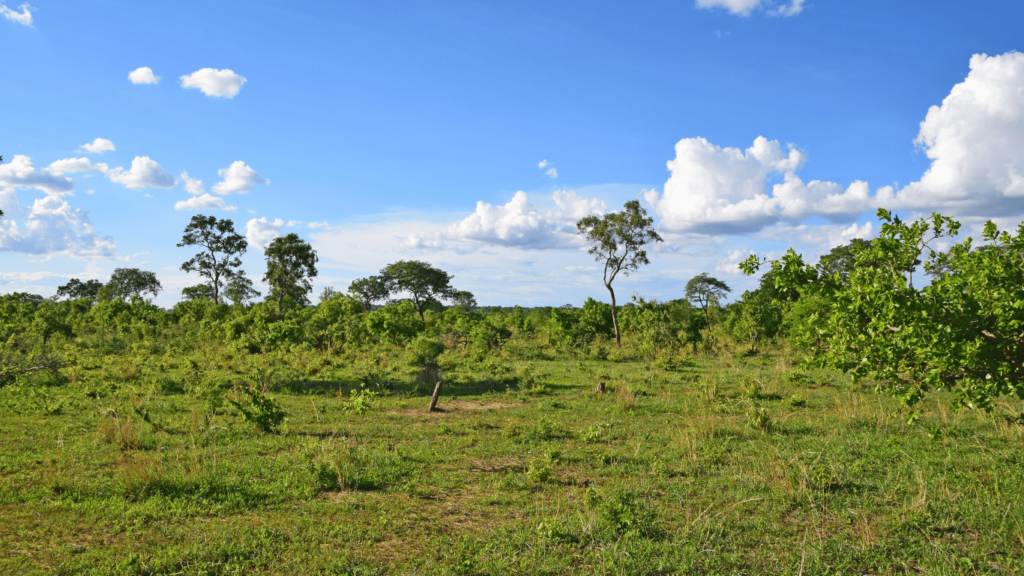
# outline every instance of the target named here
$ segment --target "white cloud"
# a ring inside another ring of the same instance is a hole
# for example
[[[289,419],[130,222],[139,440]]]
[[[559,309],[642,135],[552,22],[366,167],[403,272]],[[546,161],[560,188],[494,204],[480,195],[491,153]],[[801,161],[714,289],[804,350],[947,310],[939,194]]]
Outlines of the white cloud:
[[[182,88],[197,88],[208,96],[232,98],[238,94],[240,89],[247,79],[229,69],[218,70],[211,68],[203,68],[191,74],[180,77]]]
[[[97,235],[89,221],[87,211],[71,207],[61,196],[49,195],[34,200],[31,206],[23,206],[18,203],[16,194],[12,187],[0,192],[0,208],[6,213],[0,221],[0,251],[25,253],[50,258],[59,254],[82,258],[96,258],[117,259],[116,242],[111,237]]]
[[[719,262],[715,269],[716,273],[731,275],[738,275],[743,273],[737,264],[746,259],[751,255],[755,254],[755,251],[750,249],[738,249],[728,251],[727,257]]]
[[[253,190],[255,185],[268,185],[270,181],[263,178],[250,167],[246,165],[243,161],[235,161],[227,168],[217,170],[218,174],[225,179],[212,187],[212,192],[222,195],[226,195],[234,193],[247,193]]]
[[[107,151],[115,151],[116,149],[114,144],[111,140],[102,138],[97,138],[91,143],[86,143],[81,146],[81,150],[87,152],[97,154],[101,154]]]
[[[169,174],[156,162],[145,156],[137,156],[132,160],[131,170],[125,171],[121,166],[108,171],[108,176],[111,181],[121,184],[130,189],[153,188],[162,188],[166,189],[174,187],[176,183],[174,178]]]
[[[746,150],[716,146],[702,138],[685,138],[676,144],[676,158],[668,163],[671,175],[661,196],[654,190],[646,192],[645,197],[662,219],[661,227],[669,231],[714,234],[740,234],[753,232],[782,220],[794,221],[811,216],[821,216],[835,222],[849,222],[874,205],[867,184],[857,181],[844,190],[836,183],[817,181],[805,183],[795,174],[807,160],[807,156],[791,144],[785,151],[778,141],[770,141],[761,136]],[[766,179],[781,176],[783,181],[772,186],[771,195],[767,189]]]
[[[802,12],[805,0],[794,0],[788,5],[784,4],[775,8],[770,9],[767,11],[769,15],[787,17],[798,15]]]
[[[549,162],[545,159],[538,163],[538,168],[542,169],[549,165]]]
[[[307,224],[308,228],[315,229],[322,229],[328,231],[335,229],[325,221],[323,222],[311,222]]]
[[[94,172],[105,173],[109,170],[107,164],[103,163],[92,164],[88,158],[83,157],[81,158],[73,158],[58,160],[50,164],[45,170],[51,173],[56,174],[86,172]]]
[[[223,198],[218,197],[207,194],[203,194],[198,196],[194,196],[186,200],[175,202],[174,210],[202,210],[215,209],[233,211],[238,209],[234,206],[227,205]]]
[[[9,164],[0,164],[0,188],[34,188],[51,195],[59,195],[71,193],[75,190],[75,184],[71,179],[59,173],[55,173],[48,170],[36,171],[30,157],[16,154]]]
[[[939,210],[948,215],[1001,216],[1024,213],[1024,53],[1009,52],[998,56],[974,55],[970,60],[970,71],[965,80],[955,86],[939,106],[932,106],[920,126],[916,142],[933,162],[919,181],[912,183],[884,202],[887,207],[898,209]]]
[[[279,218],[269,222],[266,217],[250,219],[246,225],[246,236],[248,243],[252,246],[261,250],[265,249],[268,244],[276,238],[281,237],[281,231],[285,226],[285,222]]]
[[[162,77],[155,76],[151,68],[147,67],[140,67],[129,73],[128,78],[133,84],[157,84]]]
[[[550,211],[545,215],[550,219],[575,221],[591,214],[604,214],[607,210],[606,203],[596,198],[582,198],[574,190],[560,190],[552,193],[551,198],[560,211]]]
[[[0,3],[0,15],[3,15],[7,19],[19,24],[27,26],[32,26],[33,19],[32,12],[36,9],[27,3],[25,3],[19,6],[20,12],[13,10],[2,3]]]
[[[545,171],[545,174],[550,177],[554,179],[558,177],[558,173],[556,169],[557,168],[552,167]]]
[[[507,204],[496,206],[482,201],[478,202],[474,213],[441,229],[435,229],[407,235],[401,243],[402,247],[414,249],[439,249],[447,247],[464,251],[474,250],[486,246],[503,246],[524,249],[541,249],[570,248],[580,245],[574,224],[578,218],[593,213],[602,213],[607,209],[603,201],[579,197],[574,191],[563,190],[554,192],[550,197],[556,208],[542,212],[531,203],[528,193],[519,190]]]
[[[700,9],[711,9],[722,8],[735,15],[746,17],[756,10],[764,10],[770,15],[787,17],[796,15],[802,12],[805,0],[793,0],[788,4],[777,5],[773,0],[696,0],[696,7]]]
[[[184,185],[185,190],[190,194],[197,196],[205,194],[205,188],[204,188],[201,180],[190,178],[185,170],[179,175]]]

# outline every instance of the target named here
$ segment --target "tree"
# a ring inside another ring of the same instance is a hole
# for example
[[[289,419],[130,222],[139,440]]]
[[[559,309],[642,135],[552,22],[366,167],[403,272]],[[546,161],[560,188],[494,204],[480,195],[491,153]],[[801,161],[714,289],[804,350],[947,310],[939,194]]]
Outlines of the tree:
[[[640,266],[649,264],[646,251],[642,248],[648,243],[663,241],[653,228],[653,220],[641,206],[638,200],[632,200],[625,203],[623,211],[607,214],[602,217],[593,215],[582,218],[577,223],[578,233],[582,235],[591,246],[588,253],[604,264],[603,281],[611,296],[612,321],[617,345],[621,347],[621,335],[618,322],[616,300],[612,284],[615,279],[620,273],[625,277],[638,270]]]
[[[478,309],[478,304],[473,294],[469,291],[462,290],[464,291],[458,291],[453,294],[451,298],[453,305],[460,308],[466,312],[474,312]]]
[[[140,297],[144,294],[149,293],[155,297],[163,289],[154,272],[145,271],[135,268],[116,268],[104,289],[110,297],[127,301],[134,297]]]
[[[98,299],[100,289],[103,287],[103,283],[97,280],[87,280],[85,283],[73,278],[66,284],[58,288],[55,297],[59,299],[65,298],[69,300],[77,300],[83,298],[88,298],[94,301]]]
[[[184,232],[183,238],[177,247],[198,246],[204,250],[180,266],[182,271],[189,272],[197,272],[209,280],[209,285],[213,292],[213,300],[219,304],[221,286],[228,282],[233,276],[245,274],[239,268],[241,264],[240,256],[246,252],[247,243],[244,237],[236,233],[230,219],[219,220],[215,217],[198,214],[193,217]]]
[[[183,288],[181,292],[183,298],[188,301],[203,300],[215,300],[215,297],[213,289],[209,284],[199,284],[199,285]]]
[[[389,290],[386,278],[379,276],[371,276],[366,278],[358,279],[352,282],[349,287],[349,293],[361,301],[366,311],[371,311],[374,303],[385,300],[389,295]]]
[[[234,303],[244,305],[255,298],[261,296],[261,293],[253,288],[253,282],[248,278],[240,273],[233,276],[224,289],[224,295]]]
[[[388,294],[403,293],[408,293],[410,301],[422,320],[424,320],[424,311],[431,302],[443,300],[450,300],[457,291],[449,285],[453,276],[425,262],[417,261],[400,261],[391,264],[381,270],[381,275],[388,290]]]
[[[318,275],[315,265],[318,260],[315,250],[295,233],[289,233],[288,235],[274,239],[265,250],[267,270],[263,280],[271,286],[271,296],[276,296],[278,300],[278,312],[282,310],[284,296],[289,296],[298,303],[304,305],[309,304],[306,296],[312,289],[311,279]]]
[[[938,239],[957,235],[961,224],[939,214],[908,224],[884,209],[876,213],[883,224],[878,238],[852,255],[857,264],[845,284],[805,263],[793,249],[771,265],[779,287],[800,291],[802,300],[817,297],[824,305],[797,329],[801,343],[811,348],[811,364],[842,369],[857,378],[869,376],[882,383],[878,386],[896,395],[911,407],[932,390],[948,390],[954,393],[954,406],[980,407],[990,411],[997,397],[1012,394],[1024,399],[1024,261],[1024,222],[1015,235],[999,231],[992,221],[985,226],[983,238],[990,247],[986,250],[972,249],[972,238],[955,245],[947,253],[933,251],[929,245]],[[945,271],[924,288],[914,289],[910,276],[917,262],[926,257],[925,272]],[[749,274],[754,273],[762,263],[751,257],[740,266]]]
[[[710,326],[710,306],[718,304],[732,290],[724,282],[712,277],[707,273],[702,273],[697,276],[690,279],[687,283],[685,289],[685,297],[691,302],[698,304],[704,313],[708,326]]]
[[[325,302],[338,293],[334,288],[333,285],[328,285],[322,291],[318,298],[320,303]]]

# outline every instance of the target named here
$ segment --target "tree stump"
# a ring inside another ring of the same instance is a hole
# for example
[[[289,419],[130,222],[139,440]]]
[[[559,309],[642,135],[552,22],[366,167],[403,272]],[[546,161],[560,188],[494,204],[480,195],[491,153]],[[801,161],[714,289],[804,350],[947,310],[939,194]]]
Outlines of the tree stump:
[[[599,382],[596,390],[595,393],[603,395],[605,392],[605,384],[602,380],[602,382]]]
[[[432,412],[435,411],[436,405],[441,393],[442,389],[442,381],[438,381],[430,401],[428,412]]]

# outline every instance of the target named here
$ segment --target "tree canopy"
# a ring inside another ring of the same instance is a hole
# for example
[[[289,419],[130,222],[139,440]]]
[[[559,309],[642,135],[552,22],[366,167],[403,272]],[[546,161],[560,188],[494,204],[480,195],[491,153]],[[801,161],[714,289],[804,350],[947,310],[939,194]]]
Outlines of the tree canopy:
[[[267,270],[263,280],[271,286],[271,296],[277,298],[279,312],[282,308],[284,297],[288,296],[297,303],[304,305],[309,304],[306,294],[312,290],[311,279],[318,275],[316,264],[318,260],[315,250],[295,233],[289,233],[288,235],[274,239],[267,247],[265,251]]]
[[[188,272],[197,272],[208,279],[212,298],[215,302],[220,303],[221,287],[237,275],[244,275],[244,271],[239,269],[242,263],[240,257],[247,251],[247,243],[245,238],[235,232],[232,220],[197,214],[191,220],[185,230],[181,241],[177,247],[198,246],[203,250],[181,265],[181,270]]]
[[[363,305],[366,311],[370,311],[375,303],[386,300],[389,295],[389,289],[387,281],[383,276],[370,276],[368,277],[355,280],[350,285],[348,290],[350,294],[358,299]]]
[[[423,321],[425,308],[433,301],[449,300],[455,295],[456,291],[450,284],[453,276],[437,268],[426,262],[409,260],[392,263],[381,270],[380,276],[383,280],[389,296],[400,293],[406,293],[415,310]]]
[[[685,287],[685,295],[686,299],[698,305],[704,313],[706,321],[710,326],[710,306],[719,304],[732,289],[726,283],[711,276],[707,273],[701,273],[688,281]]]
[[[74,278],[67,283],[58,288],[55,297],[59,299],[77,300],[83,298],[88,298],[95,301],[99,298],[99,293],[104,284],[101,281],[92,279],[84,282]]]
[[[137,268],[116,268],[109,281],[100,294],[101,298],[105,295],[113,299],[130,300],[134,297],[141,297],[145,294],[150,294],[155,298],[163,288],[154,272],[144,271]]]
[[[613,282],[620,273],[625,277],[638,270],[640,266],[650,264],[644,245],[653,242],[661,242],[662,239],[653,228],[653,220],[637,200],[626,202],[622,211],[610,213],[600,217],[593,215],[582,218],[577,223],[578,232],[591,246],[588,252],[598,262],[603,264],[603,281],[611,296],[612,319],[617,345],[621,346],[621,335],[618,322],[615,293],[612,286]]]
[[[970,237],[944,253],[930,249],[934,240],[957,235],[961,224],[939,214],[909,224],[882,208],[877,215],[883,223],[878,239],[855,247],[850,253],[855,263],[846,282],[805,263],[793,249],[771,265],[778,288],[798,291],[803,298],[817,298],[822,308],[795,328],[801,343],[811,348],[813,364],[839,368],[858,377],[870,376],[880,381],[880,387],[900,396],[908,406],[918,403],[930,390],[953,390],[956,405],[992,409],[995,398],[1011,394],[1024,398],[1024,222],[1015,235],[999,231],[992,221],[985,225],[983,239],[990,248],[976,251]],[[913,288],[912,273],[923,257],[926,271],[947,270],[922,289]],[[761,264],[754,256],[741,265],[748,274],[754,273]]]

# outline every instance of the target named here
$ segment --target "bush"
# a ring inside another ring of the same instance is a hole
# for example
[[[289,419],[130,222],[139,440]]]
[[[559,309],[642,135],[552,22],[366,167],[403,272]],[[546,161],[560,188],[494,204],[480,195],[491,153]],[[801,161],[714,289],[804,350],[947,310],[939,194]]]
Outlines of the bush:
[[[445,345],[438,340],[430,338],[420,335],[411,341],[406,348],[406,353],[409,359],[410,364],[418,366],[431,366],[436,365],[438,357],[447,350]]]
[[[243,388],[242,392],[245,396],[246,406],[233,400],[229,401],[241,414],[243,421],[253,423],[264,433],[276,432],[281,425],[286,421],[286,413],[281,407],[277,400],[265,394],[258,385],[252,384],[247,388]]]

